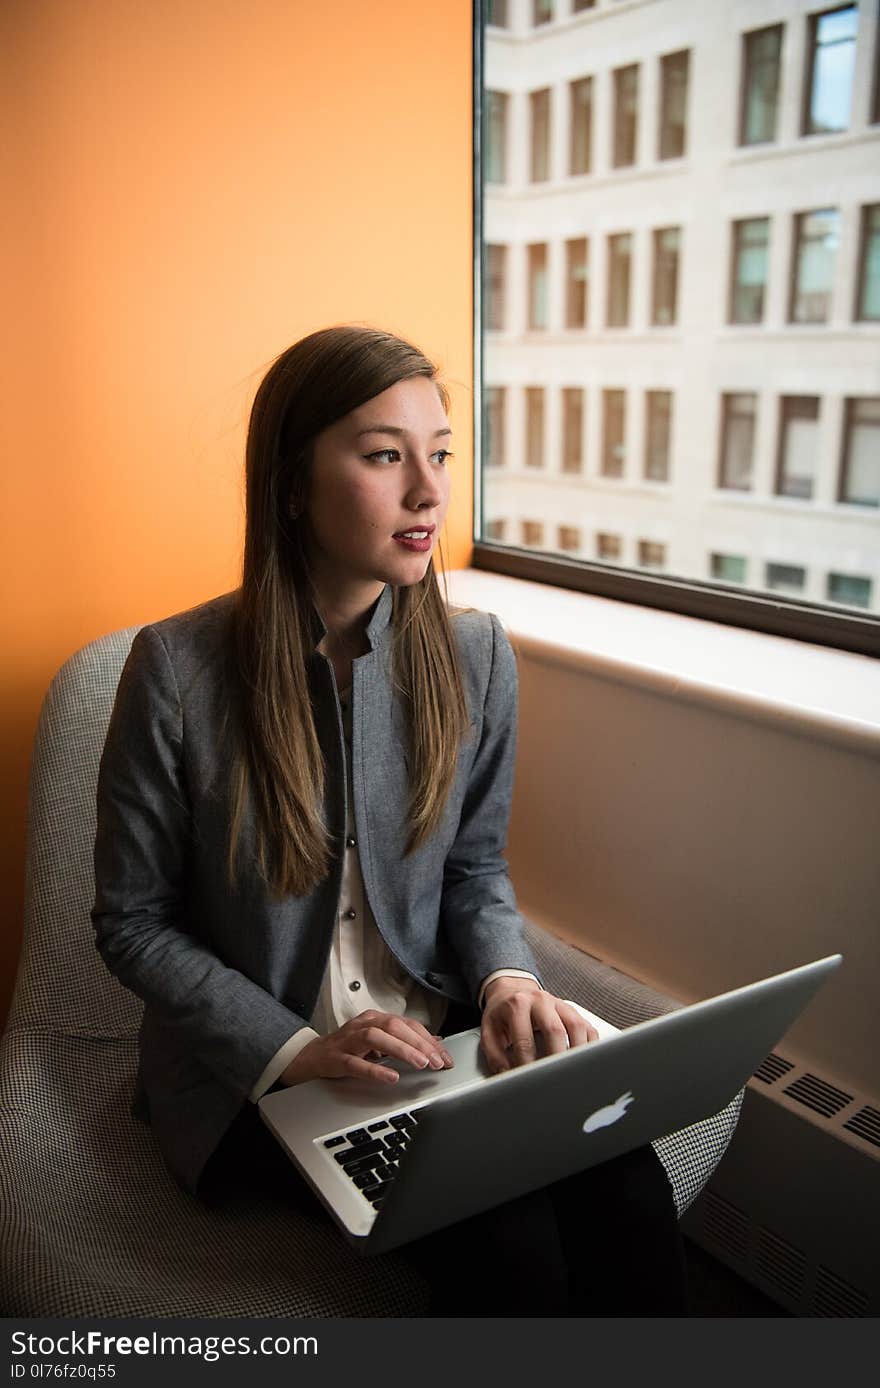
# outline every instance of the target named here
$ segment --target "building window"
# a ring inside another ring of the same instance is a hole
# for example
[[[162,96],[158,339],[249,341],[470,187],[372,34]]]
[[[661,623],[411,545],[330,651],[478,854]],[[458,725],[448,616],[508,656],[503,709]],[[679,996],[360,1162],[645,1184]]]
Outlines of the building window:
[[[729,322],[736,324],[760,323],[763,319],[767,279],[769,236],[770,226],[769,217],[734,221],[733,226]]]
[[[690,52],[686,51],[665,55],[661,59],[661,97],[658,159],[662,160],[682,157],[686,150],[686,118]]]
[[[581,546],[581,532],[579,528],[568,526],[558,526],[558,547],[561,552],[575,552],[579,550]]]
[[[725,393],[722,397],[722,415],[721,448],[718,486],[722,489],[746,491],[751,490],[756,416],[757,396],[752,393]]]
[[[856,44],[858,6],[851,5],[809,17],[808,67],[802,127],[803,134],[828,133],[846,130],[849,124]]]
[[[506,391],[504,387],[490,386],[485,392],[486,408],[485,426],[486,432],[486,455],[489,467],[499,467],[503,465],[505,453],[505,409]]]
[[[816,469],[818,438],[819,398],[810,396],[783,396],[780,403],[780,429],[776,492],[781,496],[803,499],[812,498]]]
[[[668,391],[647,391],[646,396],[646,418],[645,441],[644,476],[648,480],[665,482],[669,480],[669,464],[672,400],[672,394]]]
[[[624,472],[625,454],[625,391],[618,389],[607,389],[602,392],[603,404],[603,429],[601,475],[608,478],[621,478]]]
[[[526,466],[532,468],[544,468],[544,389],[540,387],[527,387],[526,392]]]
[[[501,543],[504,539],[506,527],[506,523],[504,519],[494,519],[486,522],[485,531],[485,539]]]
[[[775,141],[776,131],[780,66],[783,26],[777,25],[745,33],[743,37],[740,131],[739,144],[746,145]]]
[[[656,326],[668,326],[675,323],[677,316],[677,298],[679,271],[680,228],[672,227],[655,230],[653,234],[653,277],[651,323]]]
[[[794,266],[789,321],[797,323],[819,323],[828,321],[830,315],[835,256],[838,243],[839,212],[835,209],[824,209],[796,215],[794,225]]]
[[[575,175],[588,174],[591,169],[592,145],[592,103],[593,81],[591,76],[570,82],[570,174]]]
[[[622,556],[622,541],[619,535],[599,531],[596,536],[596,556],[602,562],[619,562]]]
[[[584,393],[582,388],[563,388],[562,396],[563,410],[563,442],[562,471],[566,473],[578,473],[582,471],[583,459]]]
[[[768,590],[790,596],[799,596],[804,590],[806,579],[806,569],[796,565],[768,562],[765,571],[765,586]]]
[[[587,326],[588,306],[588,243],[586,237],[566,241],[566,328],[583,328]]]
[[[597,0],[573,0],[573,4],[572,8],[575,13],[591,9],[595,6]]]
[[[505,245],[489,244],[487,248],[487,279],[486,328],[491,331],[503,330],[505,323],[505,297],[507,250]]]
[[[856,316],[863,321],[880,321],[880,203],[862,209],[857,309]]]
[[[536,27],[552,21],[553,17],[553,0],[533,0],[533,25]]]
[[[852,504],[875,507],[880,506],[880,397],[847,398],[845,412],[845,437],[839,496],[840,501]]]
[[[745,557],[718,553],[711,553],[710,558],[710,571],[712,579],[722,582],[743,584],[746,582],[747,562]]]
[[[525,546],[543,546],[544,532],[544,526],[541,521],[529,520],[525,520],[521,522],[521,529],[522,541]]]
[[[614,102],[613,127],[612,166],[616,168],[633,165],[636,161],[637,139],[639,69],[635,64],[614,70],[613,76],[613,98]]]
[[[666,545],[657,542],[644,540],[639,540],[637,548],[638,562],[641,567],[660,569],[666,566]]]
[[[504,183],[506,179],[507,113],[507,94],[495,91],[487,91],[485,104],[486,118],[486,160],[485,175],[487,183]]]
[[[871,605],[872,582],[870,578],[849,575],[831,572],[827,576],[827,597],[830,602],[867,609]]]
[[[632,237],[629,233],[610,235],[607,242],[608,253],[606,323],[608,327],[623,327],[629,325],[630,309],[630,292]]]
[[[545,243],[528,245],[528,326],[530,330],[543,330],[547,328],[547,247]]]
[[[488,0],[488,13],[487,15],[488,23],[496,27],[506,28],[508,22],[507,5],[507,0]]]
[[[530,93],[531,123],[531,156],[530,177],[532,182],[545,181],[550,178],[550,89],[544,89]]]

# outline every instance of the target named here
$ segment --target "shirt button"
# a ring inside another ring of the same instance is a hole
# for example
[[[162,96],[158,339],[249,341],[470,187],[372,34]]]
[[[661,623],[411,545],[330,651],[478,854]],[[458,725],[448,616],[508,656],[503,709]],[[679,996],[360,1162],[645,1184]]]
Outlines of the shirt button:
[[[361,985],[359,981],[355,980],[350,983],[349,986],[350,991],[356,992],[360,989]]]
[[[357,842],[355,836],[349,835],[346,839],[346,847],[352,848],[356,846]]]
[[[347,920],[352,920],[356,918],[356,913],[355,909],[351,908],[343,913],[343,918]]]

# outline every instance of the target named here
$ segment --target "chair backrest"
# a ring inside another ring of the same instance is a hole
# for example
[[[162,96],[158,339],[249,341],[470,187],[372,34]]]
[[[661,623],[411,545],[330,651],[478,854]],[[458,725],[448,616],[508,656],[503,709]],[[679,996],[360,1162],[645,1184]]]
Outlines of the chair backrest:
[[[44,699],[34,742],[29,801],[23,947],[8,1029],[33,1028],[112,1038],[136,1035],[142,1011],[141,1002],[112,978],[96,950],[90,916],[94,893],[93,858],[98,767],[120,673],[138,627],[107,634],[74,654],[58,671]]]

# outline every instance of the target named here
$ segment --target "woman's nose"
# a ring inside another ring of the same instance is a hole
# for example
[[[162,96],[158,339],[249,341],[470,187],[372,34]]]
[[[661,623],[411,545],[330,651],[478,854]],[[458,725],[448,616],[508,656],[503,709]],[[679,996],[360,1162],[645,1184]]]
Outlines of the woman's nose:
[[[438,506],[444,497],[440,479],[437,475],[437,468],[427,459],[414,462],[407,500],[411,506]]]

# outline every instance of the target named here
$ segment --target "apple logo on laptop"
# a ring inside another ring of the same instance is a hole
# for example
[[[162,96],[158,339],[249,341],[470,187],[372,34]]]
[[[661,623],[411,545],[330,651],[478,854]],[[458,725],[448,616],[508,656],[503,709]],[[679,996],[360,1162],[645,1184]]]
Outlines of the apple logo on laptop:
[[[613,1104],[601,1108],[592,1113],[584,1122],[582,1126],[584,1132],[589,1133],[610,1125],[616,1122],[624,1116],[634,1097],[631,1092],[627,1091],[616,1099]]]

